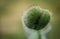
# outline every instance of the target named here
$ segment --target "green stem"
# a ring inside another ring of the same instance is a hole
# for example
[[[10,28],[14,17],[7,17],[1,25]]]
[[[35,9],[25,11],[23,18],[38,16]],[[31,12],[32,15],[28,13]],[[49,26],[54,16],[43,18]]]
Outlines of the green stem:
[[[41,35],[39,30],[36,31],[32,33],[31,34],[28,39],[41,39]]]
[[[38,39],[41,39],[41,35],[39,29],[38,32]]]

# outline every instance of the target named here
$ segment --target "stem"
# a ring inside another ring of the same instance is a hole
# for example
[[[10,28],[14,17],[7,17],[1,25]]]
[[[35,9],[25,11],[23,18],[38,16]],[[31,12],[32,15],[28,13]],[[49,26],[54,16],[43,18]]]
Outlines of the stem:
[[[43,34],[42,37],[42,39],[47,39],[46,34]]]
[[[38,39],[47,39],[46,36],[46,34],[42,34],[41,36],[41,33],[38,29]]]
[[[39,29],[38,32],[38,39],[41,39],[41,35]]]

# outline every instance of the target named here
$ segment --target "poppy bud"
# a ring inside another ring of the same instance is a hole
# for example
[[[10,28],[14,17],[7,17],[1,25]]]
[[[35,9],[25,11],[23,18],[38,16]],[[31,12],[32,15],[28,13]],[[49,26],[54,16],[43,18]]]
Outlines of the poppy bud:
[[[43,29],[48,23],[50,19],[50,15],[48,11],[43,9],[40,9],[39,7],[35,7],[31,9],[27,12],[26,11],[26,15],[24,17],[24,23],[27,27],[31,29],[38,30]]]

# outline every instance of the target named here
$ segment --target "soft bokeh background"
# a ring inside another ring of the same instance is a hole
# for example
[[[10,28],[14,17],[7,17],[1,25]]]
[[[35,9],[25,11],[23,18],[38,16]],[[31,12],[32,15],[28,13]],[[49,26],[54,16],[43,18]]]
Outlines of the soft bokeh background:
[[[32,6],[40,6],[42,8],[47,9],[51,12],[52,16],[51,22],[52,28],[53,29],[49,32],[47,37],[49,38],[47,39],[60,39],[60,0],[0,0],[0,39],[26,39],[26,38],[22,25],[21,20],[21,16],[25,13],[23,12]]]

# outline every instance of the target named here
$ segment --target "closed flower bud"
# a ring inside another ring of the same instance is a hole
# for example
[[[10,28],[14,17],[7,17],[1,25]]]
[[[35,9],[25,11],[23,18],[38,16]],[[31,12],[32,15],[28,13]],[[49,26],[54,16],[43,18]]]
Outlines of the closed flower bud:
[[[43,9],[40,9],[39,7],[35,7],[31,9],[27,12],[26,11],[26,15],[24,17],[24,23],[27,27],[31,29],[38,30],[43,29],[48,23],[50,19],[50,15],[48,11]]]

